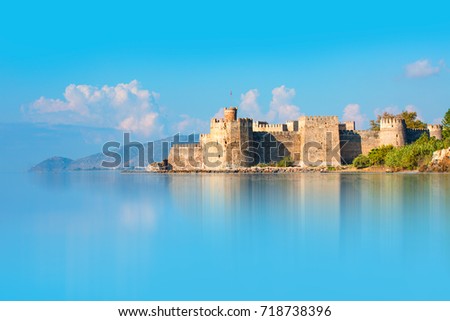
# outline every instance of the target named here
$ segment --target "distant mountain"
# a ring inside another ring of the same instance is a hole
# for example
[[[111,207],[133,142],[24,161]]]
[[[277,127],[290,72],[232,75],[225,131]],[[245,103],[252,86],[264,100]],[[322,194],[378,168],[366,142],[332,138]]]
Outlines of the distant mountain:
[[[176,135],[153,142],[153,146],[147,144],[143,144],[140,150],[132,144],[121,147],[118,149],[110,148],[110,152],[115,152],[121,161],[119,165],[113,168],[103,166],[102,163],[105,162],[112,163],[115,159],[102,153],[94,154],[74,160],[62,157],[52,157],[38,164],[30,169],[30,171],[41,172],[78,171],[76,170],[96,170],[134,168],[144,167],[153,162],[160,162],[168,156],[172,142],[194,143],[198,141],[198,135]],[[125,150],[129,149],[129,160],[125,163]]]
[[[59,172],[67,170],[72,163],[74,162],[72,159],[61,157],[56,156],[45,160],[31,168],[30,171],[37,172]]]

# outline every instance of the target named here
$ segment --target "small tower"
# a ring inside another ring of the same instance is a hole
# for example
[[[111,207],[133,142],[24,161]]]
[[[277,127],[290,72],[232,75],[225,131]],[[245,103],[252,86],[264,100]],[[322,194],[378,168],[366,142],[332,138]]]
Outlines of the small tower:
[[[442,125],[436,124],[432,124],[434,125],[429,125],[427,126],[429,133],[430,137],[434,137],[439,140],[443,139],[442,138]]]
[[[381,145],[392,145],[395,147],[400,147],[406,145],[406,124],[404,119],[396,117],[382,117],[380,120],[380,141]]]
[[[224,117],[226,122],[230,122],[238,120],[237,119],[237,107],[232,107],[226,108],[225,106],[224,111]]]

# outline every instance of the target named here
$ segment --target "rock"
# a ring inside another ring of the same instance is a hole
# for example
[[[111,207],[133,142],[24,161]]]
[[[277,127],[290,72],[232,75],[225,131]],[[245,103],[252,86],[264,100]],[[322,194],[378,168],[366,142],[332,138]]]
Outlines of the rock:
[[[427,167],[427,171],[446,172],[450,172],[450,148],[439,150],[433,153],[432,159],[428,165]]]

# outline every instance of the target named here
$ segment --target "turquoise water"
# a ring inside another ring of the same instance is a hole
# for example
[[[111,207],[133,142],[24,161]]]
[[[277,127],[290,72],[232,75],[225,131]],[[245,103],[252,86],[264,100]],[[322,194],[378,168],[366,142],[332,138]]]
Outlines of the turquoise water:
[[[106,172],[74,172],[58,174],[1,173],[0,255],[0,300],[284,300],[450,300],[450,176],[435,174],[319,174],[259,175],[229,174],[143,175]]]

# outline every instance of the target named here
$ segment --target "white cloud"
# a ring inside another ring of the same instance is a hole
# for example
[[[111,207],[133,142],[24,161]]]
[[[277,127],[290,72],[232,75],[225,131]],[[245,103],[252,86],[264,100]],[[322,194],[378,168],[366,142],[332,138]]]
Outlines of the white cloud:
[[[421,115],[419,110],[418,109],[415,105],[410,104],[406,106],[405,106],[404,110],[410,112],[416,112],[417,114],[417,119],[421,120],[422,122],[423,120],[423,119]]]
[[[433,120],[433,124],[442,124],[443,119],[441,116],[440,118],[436,118]]]
[[[275,121],[283,123],[289,120],[297,119],[301,115],[298,107],[292,104],[292,101],[296,94],[295,89],[291,88],[287,88],[283,85],[272,90],[272,99],[270,105],[270,109],[268,115],[268,120]]]
[[[388,107],[380,108],[376,108],[374,111],[374,115],[376,116],[384,114],[385,112],[391,114],[395,115],[400,113],[400,108],[399,110],[398,106],[386,106]]]
[[[209,123],[206,121],[196,118],[191,117],[188,115],[183,114],[179,116],[183,119],[181,121],[176,124],[175,124],[174,128],[175,132],[184,134],[199,133],[203,133],[207,132],[209,128],[208,127]]]
[[[414,62],[405,66],[405,73],[408,78],[415,78],[431,76],[431,75],[439,73],[444,63],[443,61],[440,62],[440,66],[432,66],[431,62],[427,59],[423,59]]]
[[[366,115],[362,114],[360,109],[360,105],[358,104],[349,104],[344,108],[343,121],[355,121],[356,127],[358,129],[365,128],[367,120],[367,119]]]
[[[57,99],[41,97],[22,110],[28,119],[35,122],[42,122],[54,124],[72,124],[111,128],[134,132],[141,135],[161,135],[163,128],[159,123],[158,103],[159,94],[145,89],[141,89],[138,81],[134,80],[129,83],[121,83],[114,86],[107,86],[99,87],[88,85],[78,85],[72,84],[66,87],[64,94],[64,99]]]
[[[215,114],[213,118],[219,119],[224,117],[224,109],[222,108],[220,108]]]
[[[272,90],[272,98],[270,104],[269,111],[266,113],[263,112],[258,102],[259,92],[257,89],[252,89],[248,91],[240,96],[241,101],[239,107],[239,112],[242,117],[247,117],[252,118],[255,120],[262,120],[274,123],[283,123],[289,120],[297,119],[300,115],[299,107],[295,106],[292,101],[296,94],[295,89],[287,88],[283,85]]]
[[[252,89],[243,94],[241,94],[240,97],[241,101],[239,107],[239,112],[242,116],[243,117],[247,117],[252,118],[256,120],[260,120],[264,117],[263,116],[261,112],[260,107],[257,101],[257,100],[259,96],[259,91],[256,89]]]

